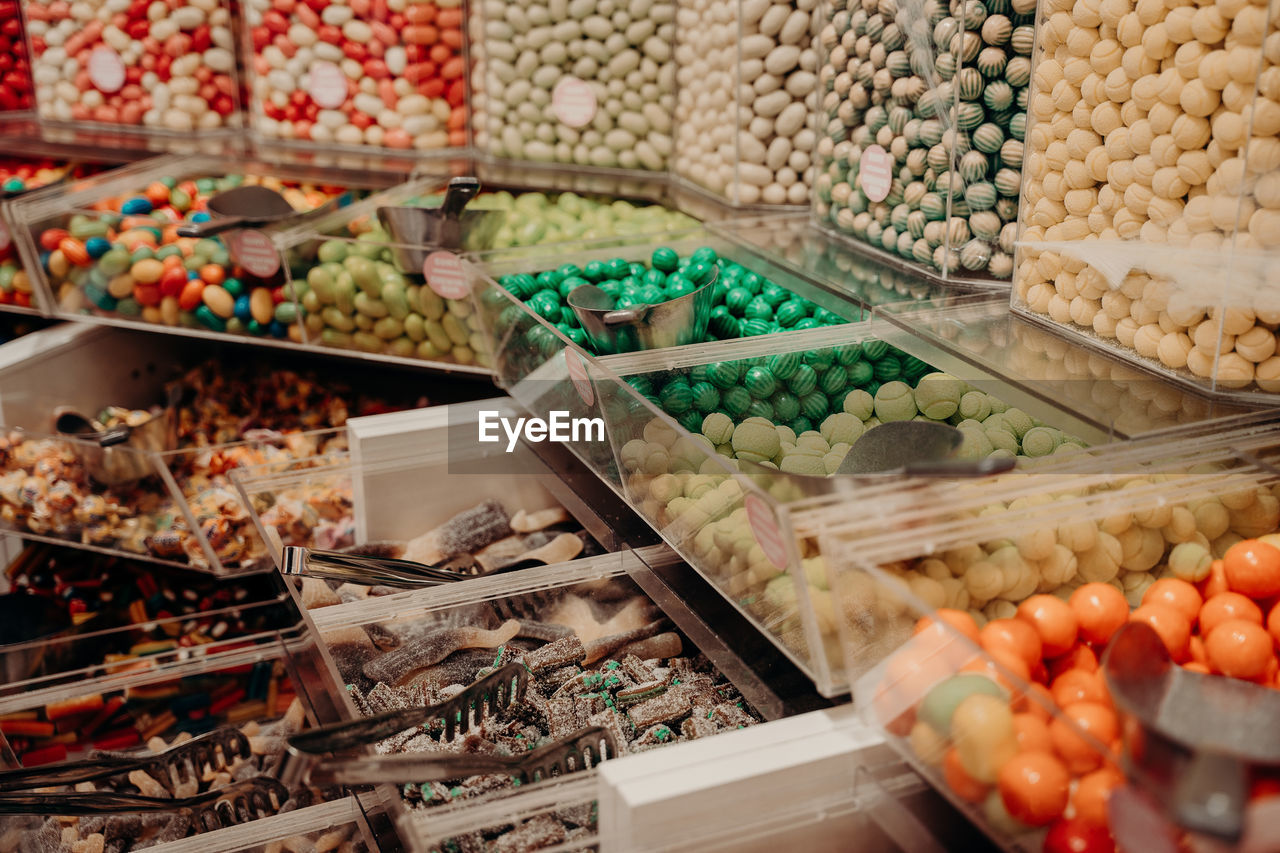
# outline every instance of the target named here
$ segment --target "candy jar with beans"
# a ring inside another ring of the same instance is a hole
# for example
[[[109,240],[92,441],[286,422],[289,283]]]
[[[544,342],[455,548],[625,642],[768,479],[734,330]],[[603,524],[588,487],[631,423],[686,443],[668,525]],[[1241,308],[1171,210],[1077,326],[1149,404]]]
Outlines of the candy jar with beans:
[[[811,158],[815,137],[809,117],[817,106],[818,55],[812,39],[818,24],[817,0],[682,0],[678,5],[676,54],[678,89],[675,174],[739,204],[808,204],[812,173]]]
[[[246,0],[246,9],[251,47],[250,115],[254,132],[259,138],[348,147],[375,147],[412,152],[431,152],[467,145],[467,65],[464,49],[462,0]]]
[[[239,123],[234,29],[230,6],[217,0],[108,0],[98,3],[57,0],[22,0],[32,61],[37,114],[44,121],[77,124],[100,124],[157,132],[188,133],[233,128]]]
[[[1020,0],[834,0],[819,39],[823,53],[813,212],[819,226],[942,279],[1001,285],[1012,275],[1031,49],[1034,41],[1035,2]]]
[[[659,171],[666,169],[673,150],[673,117],[676,105],[676,2],[667,0],[536,0],[523,4],[486,0],[475,4],[469,25],[477,59],[473,77],[475,146],[497,158],[569,165]]]
[[[31,110],[33,86],[21,14],[17,0],[3,0],[0,4],[0,112],[9,112]]]
[[[1227,3],[1181,8],[1106,0],[1086,8],[1055,1],[1044,8],[1030,93],[1022,233],[1012,296],[1014,310],[1071,332],[1096,346],[1193,385],[1228,394],[1273,400],[1280,387],[1276,329],[1280,316],[1280,44],[1274,7]]]

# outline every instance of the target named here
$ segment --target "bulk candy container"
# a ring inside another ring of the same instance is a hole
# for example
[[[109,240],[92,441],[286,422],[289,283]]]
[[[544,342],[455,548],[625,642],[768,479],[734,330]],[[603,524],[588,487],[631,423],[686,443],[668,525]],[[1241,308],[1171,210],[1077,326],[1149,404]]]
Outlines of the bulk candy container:
[[[809,203],[815,135],[810,119],[817,106],[818,54],[813,40],[818,24],[817,0],[748,0],[682,0],[678,3],[676,56],[677,66],[676,150],[672,171],[678,178],[723,197],[732,204],[803,205]]]
[[[329,147],[378,149],[420,153],[459,149],[467,146],[467,63],[464,43],[464,8],[461,0],[396,3],[377,0],[350,3],[302,2],[281,4],[260,0],[246,0],[245,9],[247,31],[246,64],[250,70],[248,111],[254,135],[265,141],[290,141],[321,149]]]
[[[816,222],[825,230],[941,280],[998,284],[1012,277],[1027,94],[1034,37],[1035,3],[996,0],[898,2],[830,4],[820,40],[824,54],[820,75],[820,104],[813,210]]]
[[[144,131],[152,135],[178,136],[232,129],[240,126],[234,6],[214,0],[183,0],[173,3],[119,0],[107,4],[68,3],[57,0],[19,0],[27,25],[27,43],[30,49],[37,115],[44,121],[81,128],[106,127]]]
[[[1014,310],[1188,385],[1222,394],[1266,400],[1280,388],[1280,356],[1276,356],[1277,275],[1280,246],[1280,34],[1274,32],[1274,10],[1251,4],[1170,9],[1107,3],[1086,14],[1056,3],[1043,6],[1031,93],[1021,241],[1013,299]]]
[[[497,158],[586,167],[665,171],[673,151],[673,119],[676,106],[676,3],[672,0],[635,0],[598,4],[593,0],[552,0],[516,7],[499,0],[475,4],[468,23],[476,62],[472,77],[475,148]]]

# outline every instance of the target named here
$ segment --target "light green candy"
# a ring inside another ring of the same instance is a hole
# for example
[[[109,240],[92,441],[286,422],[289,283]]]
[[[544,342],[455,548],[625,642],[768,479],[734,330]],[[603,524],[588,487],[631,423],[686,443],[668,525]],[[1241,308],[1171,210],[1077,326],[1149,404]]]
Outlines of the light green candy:
[[[796,444],[797,450],[804,449],[816,451],[821,455],[830,451],[830,444],[822,434],[810,431],[807,431],[797,439]]]
[[[869,430],[874,427],[879,425],[883,422],[878,417],[872,416],[871,417],[864,419],[864,425],[868,431]]]
[[[1017,458],[1017,454],[1013,451],[1005,448],[997,448],[987,457],[991,459]]]
[[[841,464],[848,453],[848,448],[840,449],[834,449],[823,457],[823,463],[828,474],[834,474],[838,469]]]
[[[918,411],[933,420],[945,420],[955,414],[964,395],[964,383],[947,373],[940,372],[926,375],[919,382],[915,390],[915,398]]]
[[[971,419],[965,419],[956,424],[956,428],[963,430],[973,430],[984,431],[986,428],[985,424]]]
[[[1020,439],[1024,436],[1026,432],[1033,428],[1035,425],[1032,419],[1028,414],[1017,408],[1011,407],[1003,413],[1006,422],[1013,430],[1015,435]]]
[[[918,411],[912,390],[906,383],[899,381],[893,381],[883,384],[877,391],[874,404],[875,414],[882,422],[901,421],[908,421],[915,417]]]
[[[989,402],[992,413],[1001,414],[1005,412],[1010,408],[1008,404],[997,398],[989,396]]]
[[[991,401],[987,394],[979,391],[971,391],[962,396],[958,408],[958,413],[962,418],[983,421],[991,414]]]
[[[963,440],[955,455],[959,458],[968,459],[983,459],[990,455],[995,449],[986,435],[981,429],[962,429]]]
[[[1008,423],[1003,413],[992,413],[982,420],[983,426],[988,429],[997,429],[1008,432],[1012,435],[1012,428]]]
[[[681,496],[683,491],[680,481],[674,474],[667,473],[657,476],[649,484],[649,496],[661,503],[666,504]]]
[[[677,433],[674,429],[662,421],[655,418],[644,426],[643,434],[646,441],[658,444],[664,447],[669,447],[676,441]]]
[[[704,418],[701,430],[703,435],[709,439],[713,445],[720,445],[728,443],[731,439],[734,431],[734,425],[729,416],[721,412],[714,412],[709,414]]]
[[[740,458],[748,458],[755,456],[750,461],[762,461],[773,458],[781,448],[781,441],[772,424],[766,420],[753,418],[741,423],[733,430],[731,442],[735,454]]]
[[[1053,455],[1065,455],[1083,452],[1086,448],[1081,445],[1069,442],[1064,442],[1054,449]]]
[[[871,394],[862,389],[856,389],[847,393],[842,405],[844,411],[864,422],[874,414],[874,399]]]
[[[1001,450],[1007,451],[1011,455],[1016,456],[1019,451],[1019,444],[1016,438],[1010,433],[1003,429],[992,428],[982,430],[997,452]]]
[[[725,442],[715,446],[715,450],[718,455],[727,458],[733,458],[734,454],[731,443]],[[710,470],[700,470],[700,473],[716,473],[718,469],[711,467]],[[708,460],[703,467],[713,466],[715,462]]]
[[[1054,434],[1058,431],[1045,427],[1035,427],[1026,431],[1021,444],[1023,454],[1032,457],[1038,457],[1050,455],[1056,450],[1060,443],[1059,435]]]
[[[839,413],[828,416],[821,424],[820,431],[823,438],[831,445],[842,443],[853,444],[865,431],[865,427],[861,419],[850,413]]]
[[[802,453],[793,453],[783,458],[779,466],[780,470],[789,473],[813,476],[824,476],[828,474],[823,457],[810,455]]]
[[[795,432],[789,426],[783,425],[776,425],[775,428],[784,447],[788,444],[794,445],[797,439]]]

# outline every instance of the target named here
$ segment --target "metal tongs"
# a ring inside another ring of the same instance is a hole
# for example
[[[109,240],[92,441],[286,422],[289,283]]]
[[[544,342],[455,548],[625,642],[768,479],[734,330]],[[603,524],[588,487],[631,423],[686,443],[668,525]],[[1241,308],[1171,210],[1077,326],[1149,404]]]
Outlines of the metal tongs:
[[[351,754],[353,750],[373,745],[400,732],[444,720],[444,741],[451,741],[457,732],[468,732],[473,722],[478,727],[487,713],[496,714],[522,700],[530,675],[524,664],[512,662],[481,678],[444,703],[385,712],[356,721],[327,725],[288,737],[279,777],[288,784],[367,784],[436,781],[490,773],[508,773],[527,782],[589,767],[618,754],[618,746],[611,733],[600,727],[585,728],[570,736],[519,755],[433,752],[370,756]]]
[[[0,814],[15,815],[68,816],[109,815],[144,812],[189,813],[200,830],[207,831],[249,822],[258,818],[276,814],[289,797],[288,789],[277,780],[267,776],[256,777],[189,797],[175,799],[111,792],[77,792],[40,794],[9,792],[0,797]]]
[[[450,583],[569,560],[581,552],[583,546],[580,538],[571,533],[563,533],[541,547],[528,551],[518,560],[488,568],[472,561],[452,561],[440,567],[403,559],[354,554],[296,546],[284,546],[280,567],[281,574],[348,582],[365,585],[380,585],[409,589]]]
[[[66,785],[73,785],[142,770],[171,792],[192,773],[198,776],[207,765],[217,770],[233,764],[236,758],[250,758],[251,750],[247,737],[236,728],[224,726],[156,753],[134,756],[111,756],[3,771],[0,775],[0,799],[10,792]]]
[[[1280,692],[1238,679],[1192,672],[1175,664],[1157,633],[1144,623],[1130,623],[1118,629],[1103,659],[1103,674],[1116,707],[1139,723],[1140,743],[1127,742],[1127,768],[1130,779],[1153,797],[1179,827],[1232,842],[1239,840],[1244,832],[1250,787],[1250,768],[1257,766],[1280,767]]]
[[[289,797],[288,788],[272,777],[258,776],[188,797],[168,798],[110,791],[30,793],[34,789],[73,785],[143,770],[171,793],[184,781],[201,774],[207,766],[218,770],[252,754],[247,737],[233,727],[222,727],[155,754],[135,756],[111,756],[0,772],[0,814],[25,814],[75,816],[145,812],[190,813],[196,826],[205,831],[242,823],[275,813]]]

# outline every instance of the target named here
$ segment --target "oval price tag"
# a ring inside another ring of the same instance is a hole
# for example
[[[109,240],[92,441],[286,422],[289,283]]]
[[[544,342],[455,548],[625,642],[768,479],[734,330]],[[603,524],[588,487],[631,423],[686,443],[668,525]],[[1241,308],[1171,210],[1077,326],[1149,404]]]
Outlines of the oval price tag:
[[[571,349],[565,349],[565,356],[568,373],[573,384],[578,394],[585,404],[589,406],[594,404],[594,389],[591,383],[585,364],[577,353]]]
[[[270,239],[260,231],[248,229],[231,232],[224,238],[234,259],[250,274],[262,278],[270,277],[277,273],[280,267],[280,257]]]
[[[552,108],[559,121],[572,128],[581,128],[587,126],[594,118],[598,109],[598,103],[594,92],[587,83],[577,77],[566,77],[561,79],[553,89],[552,98]]]
[[[863,191],[871,202],[882,202],[889,195],[893,178],[893,157],[879,145],[872,145],[862,153],[859,163],[859,182]]]
[[[423,274],[427,283],[433,292],[445,299],[463,299],[470,293],[470,286],[461,259],[454,253],[442,250],[430,253],[423,261]]]
[[[348,89],[346,76],[339,66],[327,61],[317,61],[312,64],[307,88],[312,100],[320,107],[326,109],[335,109],[341,106],[346,99]]]
[[[87,68],[90,80],[97,89],[108,94],[117,92],[123,87],[126,75],[124,63],[119,54],[110,47],[100,46],[91,51],[87,64]]]

